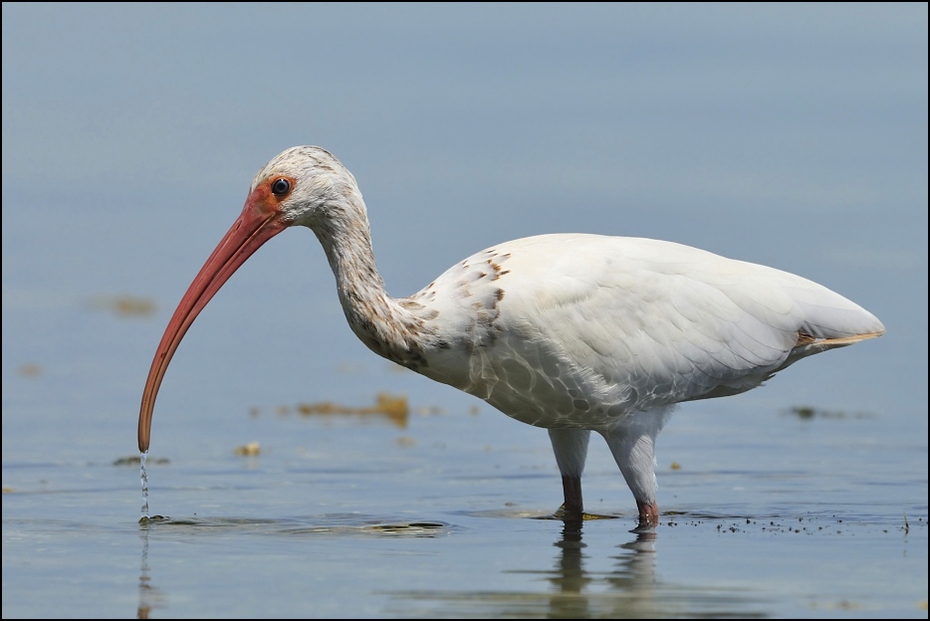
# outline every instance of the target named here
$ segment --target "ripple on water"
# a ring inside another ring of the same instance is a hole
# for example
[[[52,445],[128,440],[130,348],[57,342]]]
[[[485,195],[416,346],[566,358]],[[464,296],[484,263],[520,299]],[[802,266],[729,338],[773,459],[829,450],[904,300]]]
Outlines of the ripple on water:
[[[188,530],[210,530],[228,532],[291,535],[340,535],[407,537],[424,537],[428,538],[447,535],[455,529],[447,523],[435,521],[399,521],[352,514],[330,514],[305,518],[267,519],[224,517],[192,517],[174,518],[159,515],[142,517],[138,522],[144,529],[165,528]]]

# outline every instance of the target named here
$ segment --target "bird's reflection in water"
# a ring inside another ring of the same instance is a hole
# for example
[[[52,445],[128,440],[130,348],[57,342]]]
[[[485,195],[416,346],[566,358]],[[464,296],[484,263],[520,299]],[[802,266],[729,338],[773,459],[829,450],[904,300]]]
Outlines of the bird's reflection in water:
[[[583,567],[583,551],[586,545],[582,540],[582,521],[578,520],[565,521],[561,540],[557,541],[554,545],[562,550],[561,554],[557,557],[556,569],[550,581],[560,593],[581,593],[591,581],[590,577],[586,576]]]
[[[615,547],[620,553],[606,556],[614,561],[612,570],[592,570],[590,566],[600,566],[604,555],[600,546],[588,546],[583,537],[583,521],[564,521],[560,537],[552,544],[557,551],[551,569],[537,568],[505,568],[504,573],[525,575],[529,578],[521,590],[446,590],[392,591],[396,602],[388,611],[391,615],[408,616],[415,610],[418,616],[433,616],[467,618],[626,618],[630,617],[653,618],[684,614],[680,608],[666,606],[665,596],[657,597],[656,560],[656,533],[654,529],[636,529],[631,540]],[[671,599],[681,603],[673,594]],[[435,608],[423,607],[432,604]]]
[[[561,618],[618,618],[723,617],[756,618],[767,616],[760,610],[762,603],[744,590],[701,586],[699,577],[696,585],[691,586],[661,582],[657,576],[657,531],[651,528],[634,528],[632,539],[615,547],[616,552],[608,557],[614,560],[611,570],[590,569],[599,565],[601,548],[588,546],[583,540],[581,521],[566,521],[560,537],[553,545],[559,549],[552,572],[546,572],[552,591],[545,602],[526,594],[514,598],[498,611],[498,615]],[[522,573],[538,573],[531,570]]]
[[[559,540],[553,545],[561,550],[556,559],[556,564],[549,581],[555,588],[555,593],[549,598],[549,611],[540,613],[555,618],[579,618],[601,617],[607,612],[625,616],[655,609],[651,604],[654,594],[656,556],[655,551],[656,532],[649,528],[637,533],[632,541],[620,545],[621,553],[615,556],[618,569],[605,575],[585,570],[586,548],[582,535],[582,521],[566,521]],[[609,586],[610,595],[603,595],[603,586]]]
[[[626,542],[608,547],[584,543],[583,521],[564,521],[559,537],[552,545],[557,550],[549,567],[508,567],[501,571],[506,574],[527,576],[524,581],[517,578],[505,579],[511,589],[428,588],[395,590],[376,589],[379,596],[388,595],[389,599],[379,614],[394,617],[495,618],[512,617],[551,618],[613,618],[724,617],[757,618],[766,615],[759,610],[765,604],[745,590],[702,586],[702,576],[697,576],[693,585],[674,584],[657,579],[657,532],[653,529],[636,529]],[[162,518],[163,526],[173,526],[254,532],[258,531],[292,537],[365,533],[369,536],[398,536],[396,528],[387,530],[356,517],[351,525],[341,517],[328,526],[295,524],[293,520],[174,520]],[[148,560],[149,529],[156,524],[144,523],[140,531],[143,543],[137,618],[148,618],[153,611],[168,607],[167,596],[152,584]],[[438,532],[450,533],[442,523],[418,523],[409,536],[434,538]],[[294,601],[295,611],[307,603],[299,598]],[[463,575],[462,582],[474,582]]]

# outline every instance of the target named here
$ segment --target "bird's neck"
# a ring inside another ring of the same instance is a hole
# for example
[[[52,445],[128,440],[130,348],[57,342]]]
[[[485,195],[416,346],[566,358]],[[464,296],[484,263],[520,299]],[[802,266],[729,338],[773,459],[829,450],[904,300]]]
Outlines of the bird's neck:
[[[344,209],[336,210],[324,228],[314,230],[323,247],[335,276],[339,298],[349,325],[362,342],[376,353],[405,366],[416,368],[422,361],[424,331],[423,320],[386,292],[383,280],[378,271],[372,248],[368,218],[360,194],[350,200]]]

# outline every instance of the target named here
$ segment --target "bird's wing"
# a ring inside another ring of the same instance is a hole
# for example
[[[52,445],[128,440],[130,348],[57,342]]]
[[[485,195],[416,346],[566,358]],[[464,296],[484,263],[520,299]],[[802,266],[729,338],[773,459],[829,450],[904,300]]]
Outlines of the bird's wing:
[[[519,240],[496,248],[504,275],[498,280],[502,295],[496,322],[503,340],[498,346],[523,359],[542,376],[561,375],[575,392],[614,392],[613,400],[598,393],[597,401],[641,408],[742,392],[757,385],[798,357],[828,348],[830,339],[852,342],[860,335],[881,333],[884,329],[876,318],[845,298],[809,280],[770,268],[733,260],[682,245],[645,239],[576,235],[555,235]]]

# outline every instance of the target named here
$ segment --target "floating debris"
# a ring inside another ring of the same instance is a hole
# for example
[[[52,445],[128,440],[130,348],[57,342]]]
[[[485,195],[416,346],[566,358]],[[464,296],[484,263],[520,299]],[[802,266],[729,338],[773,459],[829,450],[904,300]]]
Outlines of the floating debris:
[[[874,418],[875,414],[864,413],[860,412],[856,413],[850,413],[840,410],[828,410],[811,406],[794,406],[787,412],[801,419],[807,420],[815,418],[844,419],[848,418],[853,419]]]
[[[32,363],[26,363],[18,366],[17,372],[20,376],[27,377],[35,377],[39,376],[43,373],[43,369],[40,365]]]
[[[303,416],[337,416],[344,415],[369,417],[373,415],[385,417],[398,427],[406,428],[410,414],[410,410],[406,395],[394,395],[387,393],[379,393],[376,397],[375,405],[368,407],[353,407],[329,401],[313,403],[299,403],[293,406],[281,405],[270,408],[265,408],[253,406],[248,409],[249,417],[256,418],[269,411],[282,418],[295,412]],[[440,414],[444,412],[439,408],[433,408],[429,410],[419,410],[420,414]]]
[[[386,417],[398,427],[406,428],[409,416],[409,407],[406,395],[395,396],[387,393],[378,393],[375,405],[370,407],[351,407],[332,402],[306,403],[297,404],[295,408],[298,413],[305,416],[324,415],[322,416],[343,415],[369,416],[373,415]]]
[[[790,412],[796,415],[800,418],[805,419],[809,419],[815,416],[816,411],[813,407],[805,406],[796,406],[791,408]]]
[[[261,453],[260,444],[257,442],[250,442],[250,443],[236,447],[234,450],[234,454],[238,456],[256,456]]]
[[[105,310],[120,316],[146,316],[154,314],[157,307],[155,301],[149,298],[142,298],[125,295],[119,295],[117,296],[97,296],[90,299],[89,302],[90,307],[99,310]]]

